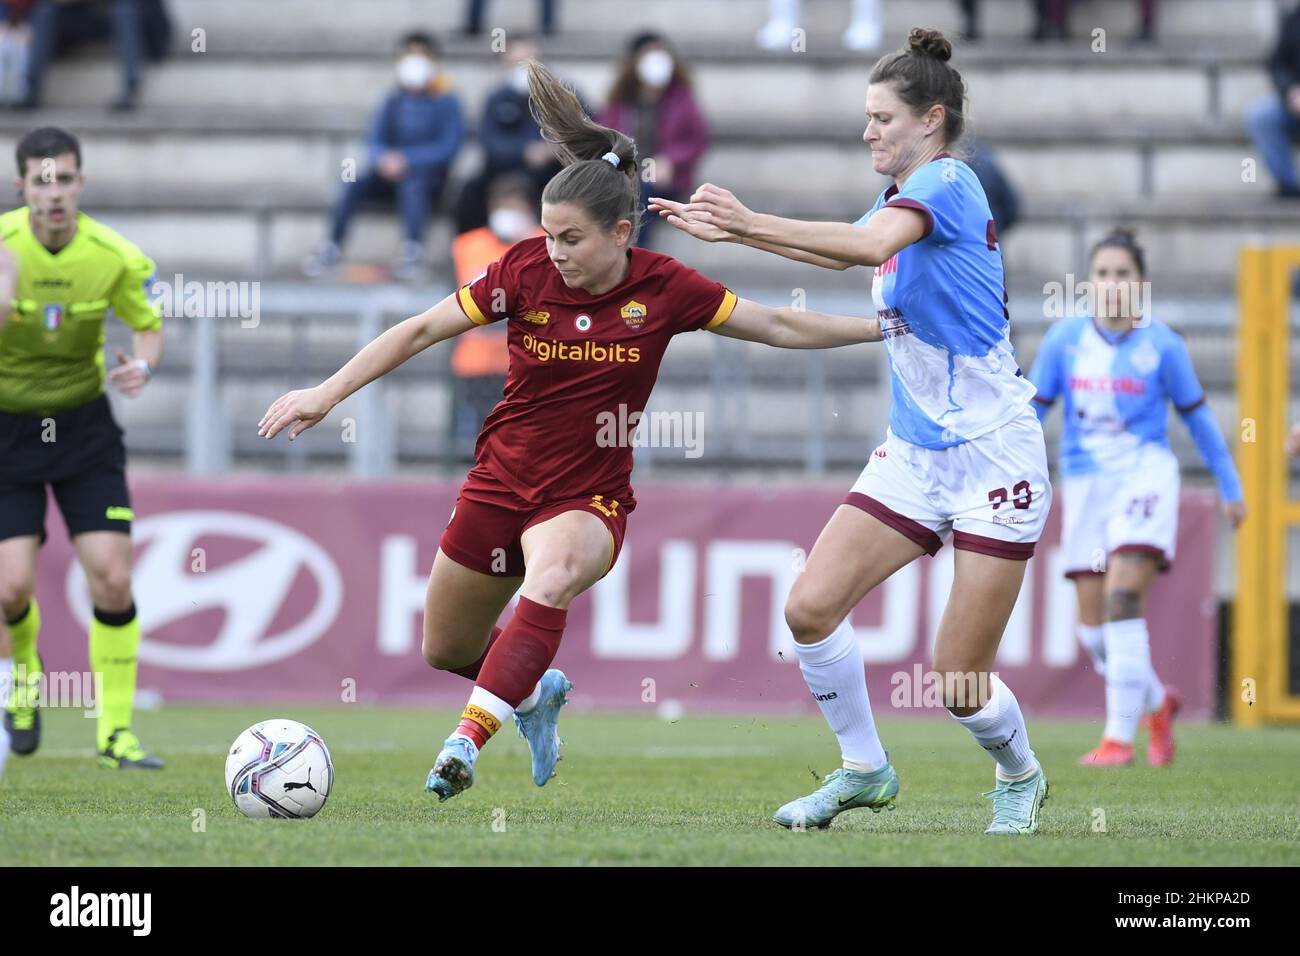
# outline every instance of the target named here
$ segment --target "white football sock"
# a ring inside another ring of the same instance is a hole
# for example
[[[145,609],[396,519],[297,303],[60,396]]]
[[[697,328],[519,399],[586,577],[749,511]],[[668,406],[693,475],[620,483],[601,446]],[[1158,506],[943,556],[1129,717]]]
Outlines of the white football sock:
[[[1145,620],[1140,617],[1106,623],[1104,627],[1107,659],[1106,688],[1107,719],[1104,732],[1104,737],[1126,744],[1132,744],[1139,723],[1147,708],[1147,702],[1155,676],[1150,661],[1149,639]]]
[[[1029,745],[1027,730],[1018,702],[1011,690],[995,674],[989,673],[990,694],[985,706],[974,714],[964,717],[954,716],[974,737],[996,762],[998,779],[1015,780],[1031,775],[1038,767],[1034,754]]]
[[[1158,711],[1164,706],[1166,694],[1164,684],[1156,673],[1152,664],[1150,671],[1149,682],[1146,697],[1146,710],[1152,713]]]
[[[523,714],[527,714],[535,708],[540,699],[541,692],[540,681],[528,696],[528,697],[521,701],[518,707],[514,709],[516,713]]]
[[[1079,624],[1077,628],[1077,635],[1080,643],[1089,654],[1092,659],[1095,672],[1099,675],[1105,676],[1105,663],[1106,657],[1104,627]]]
[[[487,690],[476,685],[472,690],[466,707],[478,707],[485,711],[497,720],[499,725],[498,730],[506,725],[513,713],[513,708],[508,703]],[[460,731],[456,731],[450,736],[463,738],[473,742],[469,735]]]
[[[826,720],[838,739],[845,768],[863,771],[878,769],[888,762],[877,733],[866,686],[864,660],[851,625],[847,618],[826,639],[813,644],[795,644],[801,671]]]
[[[12,661],[7,658],[0,658],[0,710],[7,706],[11,698],[12,676]],[[10,737],[2,722],[0,722],[0,778],[3,777],[5,764],[9,751]]]

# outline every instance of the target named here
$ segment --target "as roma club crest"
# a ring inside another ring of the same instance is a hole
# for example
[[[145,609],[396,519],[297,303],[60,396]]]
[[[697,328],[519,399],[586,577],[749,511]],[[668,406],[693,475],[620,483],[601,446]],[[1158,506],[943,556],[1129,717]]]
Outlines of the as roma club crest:
[[[44,328],[49,331],[54,331],[60,328],[62,324],[64,315],[64,309],[62,305],[56,304],[49,304],[44,307]]]
[[[635,300],[631,300],[621,308],[620,313],[623,319],[628,327],[634,329],[640,328],[644,323],[647,316],[647,310],[645,305]]]

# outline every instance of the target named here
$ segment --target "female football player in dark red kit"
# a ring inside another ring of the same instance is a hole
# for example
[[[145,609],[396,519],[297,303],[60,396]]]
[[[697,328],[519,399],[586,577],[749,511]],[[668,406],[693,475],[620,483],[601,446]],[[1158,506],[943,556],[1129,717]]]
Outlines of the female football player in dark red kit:
[[[430,665],[475,681],[462,719],[439,753],[426,785],[444,801],[472,785],[477,753],[512,714],[531,751],[534,782],[541,787],[552,776],[559,751],[557,716],[571,686],[559,670],[549,668],[561,642],[569,604],[608,572],[621,549],[628,515],[633,509],[631,435],[610,442],[609,419],[636,422],[650,395],[665,350],[674,334],[700,330],[786,348],[823,348],[880,340],[879,321],[768,307],[745,300],[669,257],[634,246],[640,211],[635,144],[627,136],[591,122],[578,101],[547,69],[534,62],[528,68],[534,115],[565,166],[543,191],[541,220],[546,236],[519,241],[479,277],[422,314],[407,319],[376,338],[325,383],[285,394],[271,405],[258,429],[268,439],[287,427],[290,440],[319,421],[340,401],[433,344],[492,321],[507,320],[510,366],[503,399],[488,416],[478,439],[475,464],[467,476],[434,560],[426,598],[422,654]],[[516,610],[504,628],[494,626],[515,592],[521,591]]]

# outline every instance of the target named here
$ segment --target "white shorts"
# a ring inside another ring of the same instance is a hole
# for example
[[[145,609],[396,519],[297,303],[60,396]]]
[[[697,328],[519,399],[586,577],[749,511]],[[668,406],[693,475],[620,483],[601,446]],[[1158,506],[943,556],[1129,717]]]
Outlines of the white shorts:
[[[865,511],[894,528],[934,555],[951,533],[954,548],[1023,561],[1032,556],[1048,516],[1052,497],[1043,432],[1034,410],[1028,404],[1017,418],[978,438],[945,449],[928,449],[900,439],[891,432],[875,451],[844,502]]]
[[[1110,471],[1065,478],[1063,484],[1062,546],[1066,560],[1066,577],[1104,573],[1108,555],[1125,552],[1147,553],[1156,559],[1160,570],[1167,570],[1175,555],[1180,488],[1180,477],[1177,459],[1169,449],[1156,445],[1145,445],[1139,450],[1136,465],[1121,472]]]

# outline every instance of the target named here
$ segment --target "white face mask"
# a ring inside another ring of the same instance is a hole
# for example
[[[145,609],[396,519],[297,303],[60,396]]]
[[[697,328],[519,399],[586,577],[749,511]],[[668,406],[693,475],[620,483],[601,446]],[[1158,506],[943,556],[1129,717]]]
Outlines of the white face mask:
[[[674,63],[672,55],[664,50],[651,50],[640,57],[637,63],[637,73],[640,80],[649,87],[661,88],[667,85],[672,76]]]
[[[399,60],[397,66],[397,75],[399,84],[405,89],[412,91],[421,91],[427,89],[436,74],[436,67],[433,61],[427,57],[417,54],[408,54]]]
[[[522,94],[527,94],[529,90],[528,81],[528,72],[526,66],[520,65],[514,68],[510,76],[509,82],[512,89],[516,92]]]
[[[498,239],[504,242],[512,243],[528,236],[533,230],[533,223],[528,215],[517,209],[505,207],[493,210],[490,214],[488,224],[490,229]]]

